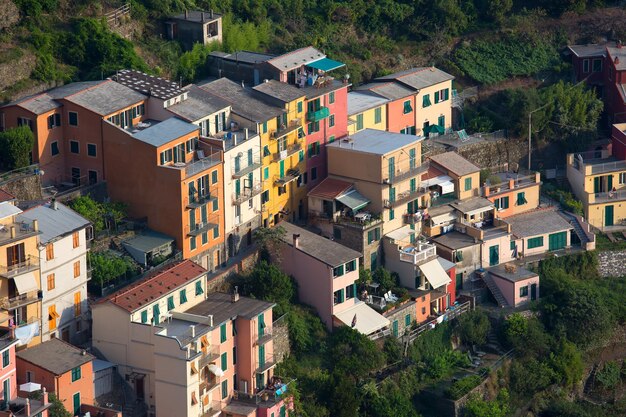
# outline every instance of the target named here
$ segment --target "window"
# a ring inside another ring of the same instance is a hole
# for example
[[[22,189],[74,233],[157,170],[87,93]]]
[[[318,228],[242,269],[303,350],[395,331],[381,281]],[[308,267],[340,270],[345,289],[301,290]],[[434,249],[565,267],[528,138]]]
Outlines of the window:
[[[228,395],[228,381],[226,380],[221,383],[221,388],[222,400],[224,400]]]
[[[227,369],[227,352],[225,352],[221,354],[221,367],[222,371],[226,371]]]
[[[396,199],[396,192],[395,187],[391,187],[389,190],[389,201],[390,203],[394,203]]]
[[[317,141],[308,145],[307,154],[307,156],[310,158],[319,155],[320,151],[320,145],[319,141]]]
[[[583,73],[589,73],[589,59],[584,59],[583,62]]]
[[[147,323],[148,319],[148,314],[147,310],[145,310],[141,312],[141,323],[143,324]]]
[[[51,129],[55,127],[61,126],[61,115],[59,114],[53,114],[49,116],[48,117],[48,128]]]
[[[216,184],[218,181],[218,172],[219,171],[215,170],[211,172],[211,184]]]
[[[168,311],[169,311],[175,308],[174,298],[173,296],[169,296],[167,299],[167,305]]]
[[[368,244],[370,244],[375,241],[378,241],[380,238],[380,228],[376,228],[369,231],[368,232]]]
[[[51,155],[54,156],[59,154],[59,148],[58,143],[59,142],[55,141],[51,143]]]
[[[196,237],[194,236],[193,235],[190,239],[190,249],[191,251],[195,250],[197,246]]]
[[[602,70],[602,59],[598,59],[600,58],[596,59],[593,59],[593,64],[592,71],[595,72],[601,72]]]
[[[527,203],[527,201],[525,197],[525,192],[519,192],[517,195],[517,199],[516,204],[519,206],[523,205]]]
[[[375,109],[374,114],[374,123],[376,124],[380,124],[382,121],[382,109],[383,108],[379,107]]]
[[[510,244],[510,250],[515,250],[516,248],[516,243],[515,241],[511,241]]]
[[[212,202],[212,211],[217,211],[219,208],[219,201],[216,197]]]
[[[237,350],[236,346],[234,346],[232,352],[232,361],[233,365],[236,365],[237,361]],[[233,327],[234,329],[234,326]]]
[[[440,101],[440,92],[438,91],[437,90],[434,94],[434,100],[435,104],[439,103]]]
[[[97,155],[97,148],[96,144],[87,143],[87,155],[91,157],[96,157]]]
[[[71,140],[70,143],[70,152],[74,154],[79,154],[79,142],[77,141]]]
[[[340,266],[334,268],[333,271],[333,276],[336,277],[342,276],[344,273],[344,265],[340,265]]]
[[[220,343],[224,343],[226,341],[227,335],[226,323],[223,323],[220,327]]]
[[[264,123],[263,121],[262,128],[262,133],[267,133],[268,129],[267,121],[265,121]]]
[[[73,266],[74,272],[74,278],[76,278],[80,276],[80,261],[76,261]]]
[[[625,184],[626,182],[626,173],[619,173],[619,180],[618,178],[619,184]]]
[[[344,290],[343,288],[334,292],[334,304],[336,305],[344,302]]]
[[[395,216],[395,213],[393,209],[390,209],[389,212],[389,220],[394,220]]]
[[[537,237],[528,239],[527,242],[527,249],[530,249],[544,246],[543,239],[542,235],[541,237]]]
[[[364,126],[363,119],[363,114],[358,114],[356,117],[356,130],[362,130]]]
[[[352,283],[354,284],[348,285],[350,286],[345,287],[346,299],[351,299],[355,298],[356,294],[356,284]]]
[[[356,270],[356,260],[352,260],[346,264],[346,272],[351,272]]]
[[[302,150],[298,152],[298,162],[302,162],[304,159],[304,151]]]
[[[320,130],[320,125],[319,121],[315,121],[308,124],[307,129],[307,133],[309,134],[317,132]]]
[[[329,104],[333,104],[335,101],[335,92],[330,92],[329,95]]]
[[[462,262],[463,260],[463,252],[461,250],[457,250],[455,253],[455,258],[456,262]]]
[[[81,294],[80,292],[76,292],[74,295],[74,313],[75,317],[76,317],[80,316],[81,312]]]
[[[329,144],[334,142],[335,141],[335,137],[336,136],[333,135],[329,136],[328,141]]]
[[[206,245],[208,242],[208,234],[207,232],[203,232],[201,236],[201,243],[202,245]],[[237,206],[235,207],[239,207],[241,206]]]
[[[507,196],[505,197],[497,198],[494,203],[497,210],[504,210],[509,208],[509,197]]]
[[[423,97],[423,101],[422,106],[424,108],[431,106],[430,96],[429,94],[425,94]]]
[[[403,113],[406,114],[411,113],[413,110],[411,104],[411,100],[405,100],[403,104]]]
[[[297,112],[300,113],[303,111],[303,102],[301,101],[300,100],[297,104]]]
[[[266,180],[269,178],[269,167],[265,167],[263,170],[263,179]]]
[[[154,325],[158,325],[159,324],[160,312],[160,308],[158,304],[154,304],[156,305],[153,305],[153,318],[152,320]]]
[[[49,330],[51,331],[55,330],[57,326],[57,322],[56,320],[60,317],[58,313],[56,311],[56,305],[52,305],[48,307],[48,320]]]
[[[525,287],[520,287],[520,297],[527,297],[528,295],[528,286],[523,286]]]
[[[73,240],[73,248],[77,248],[79,245],[79,232],[74,232],[72,236]]]
[[[217,226],[213,228],[213,238],[215,239],[219,237],[219,226],[218,228]]]
[[[81,367],[80,366],[73,368],[71,371],[71,376],[72,382],[74,382],[80,379],[81,379]]]
[[[330,115],[329,118],[329,127],[331,127],[335,126],[335,115]]]
[[[50,243],[46,245],[46,260],[49,260],[47,261],[54,259],[54,248],[53,243]]]
[[[410,326],[411,322],[411,315],[409,314],[408,313],[405,317],[405,326]]]
[[[200,280],[196,282],[195,291],[195,295],[198,296],[202,294],[203,294],[203,292],[202,281]]]
[[[317,179],[317,167],[313,167],[311,170],[311,181],[313,181]]]
[[[68,114],[69,124],[71,126],[78,126],[78,114],[75,112],[70,111]]]
[[[55,289],[55,275],[54,273],[47,275],[47,290],[50,291],[54,289]]]
[[[467,191],[471,190],[472,188],[472,179],[470,176],[469,178],[465,178],[464,183],[464,190]]]

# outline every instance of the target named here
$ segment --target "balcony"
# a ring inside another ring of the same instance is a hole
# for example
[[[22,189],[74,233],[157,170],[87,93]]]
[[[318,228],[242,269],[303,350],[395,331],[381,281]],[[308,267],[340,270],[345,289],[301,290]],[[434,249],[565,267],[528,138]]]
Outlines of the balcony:
[[[275,404],[283,400],[286,396],[285,394],[289,392],[289,385],[296,380],[289,378],[284,378],[277,376],[273,376],[270,382],[262,389],[255,394],[248,393],[243,391],[235,391],[235,397],[237,400],[256,405],[263,403],[270,403]]]
[[[206,204],[211,203],[215,200],[217,200],[217,193],[212,194],[208,193],[204,194],[194,193],[193,195],[187,196],[185,200],[185,204],[187,209],[198,208]]]
[[[273,334],[272,329],[265,328],[263,334],[261,335],[258,334],[254,335],[254,345],[263,345],[273,339]]]
[[[292,144],[287,147],[287,149],[277,152],[273,154],[273,160],[274,162],[278,162],[285,159],[290,156],[299,151],[303,149],[301,143],[297,142],[293,144]]]
[[[400,206],[427,194],[428,194],[428,190],[422,187],[412,191],[406,191],[398,194],[395,200],[391,201],[392,200],[385,199],[383,202],[384,207],[389,209],[394,208]]]
[[[429,168],[430,162],[426,161],[421,164],[413,168],[404,171],[398,170],[391,176],[383,181],[384,183],[389,184],[396,184],[405,180],[413,178],[426,172]]]
[[[212,417],[222,410],[222,403],[219,401],[213,401],[209,400],[207,405],[204,405],[204,401],[203,403],[202,410],[202,414],[200,414],[200,417]]]
[[[14,310],[20,307],[28,305],[37,302],[41,299],[38,296],[38,291],[31,291],[25,294],[21,294],[15,297],[10,298],[6,297],[0,299],[0,308],[7,310]]]
[[[201,396],[205,395],[209,393],[219,386],[219,378],[212,374],[210,375],[212,376],[207,379],[201,380],[200,384],[199,385],[199,391]]]
[[[207,232],[219,226],[216,218],[214,221],[200,222],[192,225],[186,226],[186,236],[196,236],[200,235],[205,232]]]
[[[373,214],[366,212],[360,212],[361,216],[357,217],[342,214],[341,212],[336,212],[332,218],[327,214],[323,212],[311,211],[311,214],[318,219],[322,219],[327,221],[362,230],[365,230],[380,224],[383,222],[380,214]]]
[[[32,223],[22,222],[13,222],[9,223],[0,225],[0,244],[4,244],[8,242],[20,240],[25,239],[29,237],[37,235],[39,232],[35,230]]]
[[[0,276],[8,278],[13,278],[20,275],[40,269],[39,268],[39,257],[30,255],[23,261],[9,266],[4,266],[0,265]]]
[[[233,192],[233,201],[232,199],[234,205],[239,205],[243,203],[260,194],[263,190],[262,182],[256,180],[251,187],[246,187],[238,194]]]
[[[198,363],[200,369],[212,363],[215,363],[220,357],[220,353],[219,346],[211,346],[204,349]]]
[[[271,136],[272,139],[277,139],[285,136],[292,132],[297,130],[302,127],[302,123],[301,119],[296,119],[287,124],[288,125],[281,124],[277,130],[277,131],[272,133]]]
[[[588,204],[601,203],[607,203],[625,201],[626,199],[626,189],[619,190],[606,192],[594,193],[587,193]]]
[[[329,117],[330,116],[330,112],[328,108],[326,107],[321,107],[317,110],[312,112],[310,111],[306,114],[307,121],[312,122],[317,122],[324,119]]]
[[[281,177],[276,176],[275,179],[274,184],[278,186],[283,186],[292,181],[296,180],[300,175],[300,171],[297,169],[291,169],[287,171],[286,175],[285,175]]]
[[[238,169],[234,163],[233,166],[232,178],[238,179],[248,174],[261,167],[262,165],[258,156],[255,156],[251,162],[250,160],[246,167]]]
[[[257,358],[255,366],[255,372],[260,374],[276,366],[277,364],[276,360],[273,354],[266,354],[265,356],[265,360],[261,362]]]
[[[414,213],[405,213],[403,216],[403,220],[404,224],[412,225],[420,223],[423,217],[421,210],[420,212]]]
[[[606,151],[595,151],[591,152],[587,152],[566,155],[568,163],[585,175],[594,175],[618,171],[626,171],[626,161],[622,160],[618,160],[611,156],[605,154]]]
[[[399,252],[400,257],[400,261],[407,262],[417,265],[437,255],[436,251],[436,247],[434,244],[424,243],[416,243],[416,244],[404,247]]]
[[[493,174],[496,176],[500,176],[503,180],[501,183],[485,186],[484,195],[487,196],[509,191],[520,188],[535,184],[540,184],[540,175],[539,173],[523,176],[518,176],[515,174],[505,174]]]

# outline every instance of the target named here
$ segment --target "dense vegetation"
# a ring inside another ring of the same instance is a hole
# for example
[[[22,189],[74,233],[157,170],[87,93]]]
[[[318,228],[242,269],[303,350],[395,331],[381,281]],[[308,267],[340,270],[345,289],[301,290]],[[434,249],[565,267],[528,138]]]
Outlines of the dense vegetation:
[[[118,223],[126,216],[126,207],[123,203],[113,202],[102,203],[95,200],[89,196],[85,195],[72,200],[70,204],[71,208],[87,219],[92,223],[96,233],[100,232],[106,229],[116,228]]]
[[[34,139],[33,131],[27,126],[20,126],[20,127],[9,129],[0,133],[0,166],[7,170],[12,170],[24,167],[30,165],[30,153],[33,149]]]

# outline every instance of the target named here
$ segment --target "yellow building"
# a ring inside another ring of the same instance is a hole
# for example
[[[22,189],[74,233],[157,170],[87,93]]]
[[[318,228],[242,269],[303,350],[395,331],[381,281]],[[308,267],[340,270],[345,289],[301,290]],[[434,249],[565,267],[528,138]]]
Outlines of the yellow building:
[[[607,150],[586,153],[572,154],[567,154],[567,178],[574,193],[583,205],[584,216],[589,224],[603,231],[609,231],[626,227],[626,161],[613,159]]]
[[[30,223],[18,222],[16,216],[22,212],[19,208],[14,205],[14,198],[1,190],[0,198],[0,326],[9,328],[18,340],[21,346],[32,346],[41,343],[41,300],[39,296],[40,286],[40,279],[38,239],[39,232],[37,220]],[[47,256],[54,256],[46,251]]]
[[[431,187],[435,185],[440,185],[437,193],[430,193],[431,200],[443,199],[449,195],[452,200],[463,200],[480,194],[480,168],[470,162],[455,152],[447,152],[441,154],[430,156],[430,168],[425,182]],[[453,183],[449,187],[445,187],[448,182]],[[437,181],[442,181],[445,180],[445,182],[438,184]]]
[[[271,227],[282,219],[296,221],[306,217],[306,185],[301,182],[301,173],[306,172],[306,163],[304,152],[305,136],[302,128],[305,115],[304,96],[296,87],[272,80],[253,88],[247,88],[226,78],[222,78],[200,87],[204,90],[229,102],[232,106],[231,119],[241,127],[252,129],[259,133],[261,144],[261,153],[263,192],[261,196],[263,223],[264,227]]]
[[[386,130],[387,126],[387,108],[386,103],[390,100],[369,93],[365,91],[353,91],[348,93],[348,133],[351,135],[364,129],[369,129]]]

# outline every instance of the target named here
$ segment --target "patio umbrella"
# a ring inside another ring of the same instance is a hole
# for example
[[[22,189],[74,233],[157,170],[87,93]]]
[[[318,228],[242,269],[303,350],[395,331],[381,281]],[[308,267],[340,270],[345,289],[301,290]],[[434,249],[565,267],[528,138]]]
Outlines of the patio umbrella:
[[[41,389],[41,384],[33,383],[34,382],[29,382],[27,383],[19,385],[20,391],[27,392],[33,392],[37,391]]]

